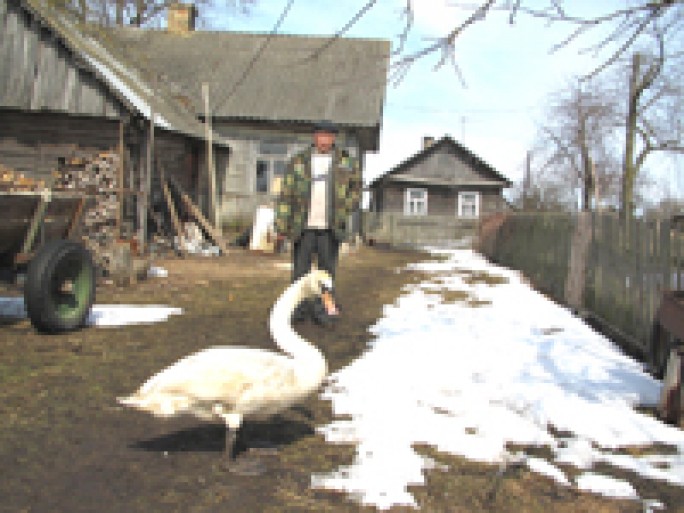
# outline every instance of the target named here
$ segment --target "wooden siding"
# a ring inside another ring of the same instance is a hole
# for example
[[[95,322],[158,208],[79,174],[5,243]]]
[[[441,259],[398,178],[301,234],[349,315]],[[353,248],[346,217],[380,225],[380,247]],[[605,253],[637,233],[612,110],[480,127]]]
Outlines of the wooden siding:
[[[399,179],[413,177],[458,183],[463,183],[475,181],[483,181],[483,177],[478,172],[474,170],[471,163],[465,162],[449,150],[448,147],[443,147],[438,151],[431,154],[424,159],[418,162],[408,170],[402,173],[397,173],[394,177]]]
[[[420,188],[428,190],[428,215],[451,216],[456,217],[458,193],[467,191],[480,193],[480,217],[505,210],[505,203],[498,188],[482,188],[478,189],[470,187],[456,188],[425,185],[391,184],[387,184],[381,188],[375,187],[373,192],[376,198],[380,195],[379,211],[404,214],[405,190],[409,188]]]
[[[0,163],[32,177],[46,177],[58,166],[58,157],[68,158],[76,151],[97,152],[118,147],[119,122],[94,118],[78,118],[52,113],[27,113],[0,109]]]
[[[264,123],[251,122],[215,121],[213,127],[215,131],[228,140],[231,148],[231,155],[224,173],[218,170],[222,180],[218,185],[222,193],[222,217],[227,218],[252,218],[258,205],[270,203],[273,199],[271,194],[256,193],[256,165],[260,156],[287,161],[294,155],[309,146],[312,141],[311,128],[302,125],[272,122]],[[362,154],[355,134],[341,132],[337,137],[337,144],[356,156]],[[275,144],[282,147],[282,151],[272,154],[263,154],[262,143]]]
[[[114,119],[118,119],[124,111],[123,105],[94,75],[83,68],[75,57],[53,33],[41,25],[21,8],[17,0],[2,0],[0,4],[0,106],[30,110],[47,110],[65,112],[78,115],[95,115]]]

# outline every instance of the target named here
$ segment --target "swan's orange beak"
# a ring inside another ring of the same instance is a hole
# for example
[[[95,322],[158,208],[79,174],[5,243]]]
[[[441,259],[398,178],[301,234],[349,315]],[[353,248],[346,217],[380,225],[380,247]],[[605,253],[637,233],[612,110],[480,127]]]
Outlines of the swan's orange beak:
[[[326,290],[321,293],[322,301],[328,315],[334,316],[340,314],[336,306],[333,298],[331,293]]]

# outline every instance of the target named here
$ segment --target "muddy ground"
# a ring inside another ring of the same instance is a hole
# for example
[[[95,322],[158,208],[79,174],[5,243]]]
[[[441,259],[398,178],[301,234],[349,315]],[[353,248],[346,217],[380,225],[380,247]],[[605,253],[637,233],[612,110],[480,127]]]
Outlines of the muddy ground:
[[[184,308],[184,314],[158,324],[108,328],[93,328],[58,336],[38,335],[26,320],[0,319],[0,512],[122,512],[370,512],[376,509],[360,506],[344,494],[310,489],[310,475],[325,472],[352,461],[354,447],[328,444],[314,430],[332,419],[330,404],[314,396],[299,408],[263,424],[247,423],[239,434],[239,458],[260,458],[267,469],[261,476],[249,477],[232,474],[223,470],[224,426],[208,423],[189,418],[161,419],[118,407],[114,398],[132,392],[149,376],[192,351],[212,345],[242,345],[271,348],[266,322],[270,306],[289,281],[289,271],[275,264],[285,264],[287,259],[236,252],[217,259],[164,259],[155,263],[169,270],[169,278],[151,279],[128,288],[100,285],[97,303],[165,304]],[[513,469],[497,480],[498,467],[474,463],[421,448],[449,469],[429,471],[426,486],[413,489],[423,512],[641,512],[639,502],[609,500],[561,487],[524,469]],[[364,248],[341,259],[337,291],[345,317],[329,330],[307,324],[298,329],[302,335],[318,344],[328,359],[331,372],[341,368],[363,352],[370,337],[368,329],[382,313],[382,305],[394,302],[404,284],[421,279],[417,272],[395,272],[407,263],[427,258],[424,254]],[[666,502],[668,512],[684,511],[683,489],[639,480],[630,476],[640,495]],[[259,447],[276,445],[278,450],[265,455]],[[398,413],[397,422],[412,422]]]

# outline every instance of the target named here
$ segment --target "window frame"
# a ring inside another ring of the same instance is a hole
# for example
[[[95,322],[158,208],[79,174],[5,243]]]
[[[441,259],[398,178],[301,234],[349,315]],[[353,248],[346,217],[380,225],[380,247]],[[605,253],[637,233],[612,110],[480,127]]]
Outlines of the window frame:
[[[479,191],[459,191],[457,197],[457,203],[456,214],[458,218],[469,219],[476,219],[480,217],[481,195]],[[466,215],[464,212],[464,207],[471,205],[465,201],[465,198],[471,196],[474,198],[474,215]]]
[[[411,216],[428,216],[428,200],[429,196],[428,189],[424,188],[417,188],[414,187],[410,188],[406,188],[404,195],[404,215]],[[418,205],[423,205],[422,211],[412,211],[411,207],[414,202]],[[411,197],[413,193],[420,193],[423,199],[417,200]]]
[[[287,166],[288,159],[287,155],[264,155],[258,154],[256,160],[256,164],[254,172],[254,189],[257,194],[271,194],[273,191],[274,179],[279,176],[282,177]],[[258,172],[260,164],[265,164],[266,178],[266,190],[259,190]],[[276,173],[276,168],[278,163],[281,163],[282,173]]]

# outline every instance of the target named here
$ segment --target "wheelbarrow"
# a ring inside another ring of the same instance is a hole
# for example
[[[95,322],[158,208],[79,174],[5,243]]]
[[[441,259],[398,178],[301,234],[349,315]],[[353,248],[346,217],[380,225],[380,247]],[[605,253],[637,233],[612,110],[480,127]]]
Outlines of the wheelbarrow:
[[[46,333],[55,333],[76,330],[85,324],[95,298],[95,267],[92,256],[83,244],[72,239],[77,230],[87,197],[82,194],[45,190],[40,192],[28,191],[0,191],[0,277],[4,282],[17,285],[23,280],[24,304],[29,319],[36,330]]]

